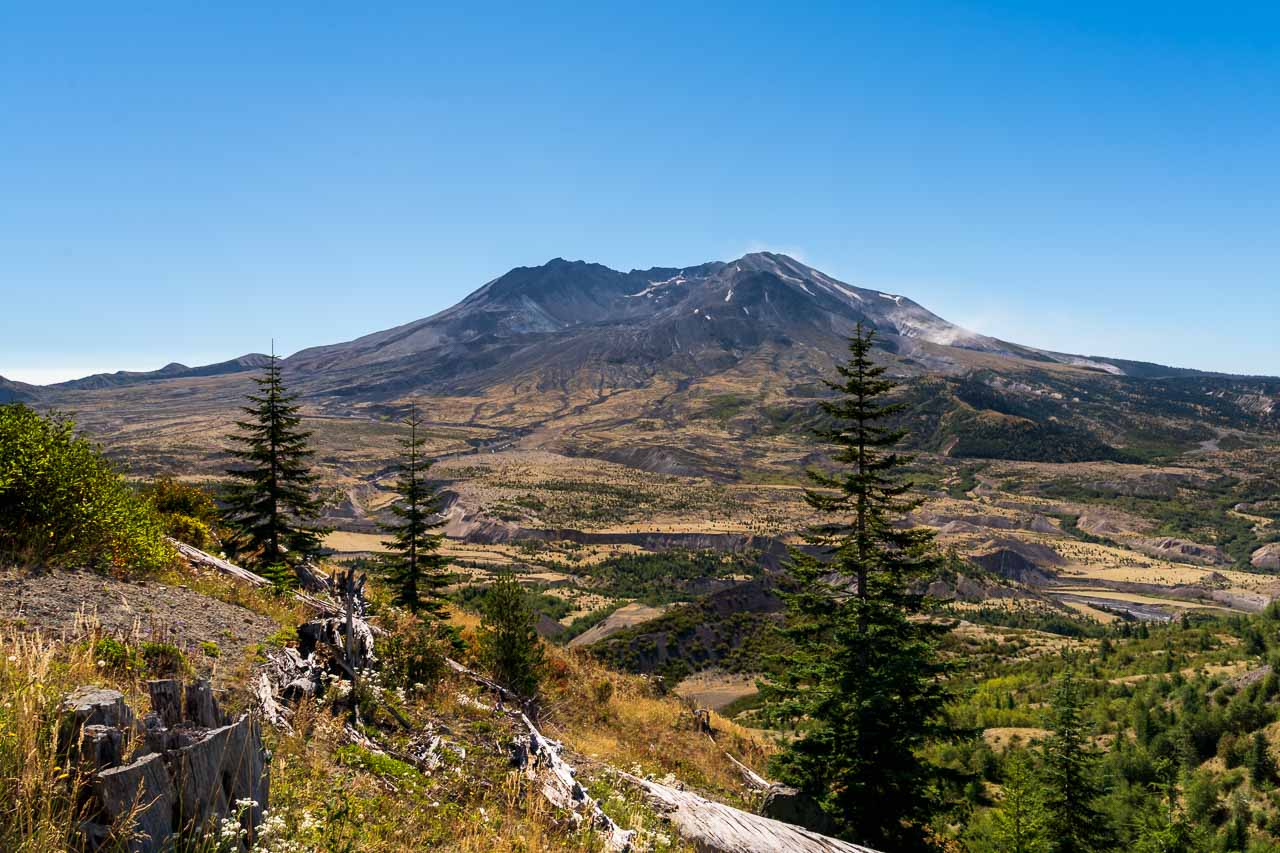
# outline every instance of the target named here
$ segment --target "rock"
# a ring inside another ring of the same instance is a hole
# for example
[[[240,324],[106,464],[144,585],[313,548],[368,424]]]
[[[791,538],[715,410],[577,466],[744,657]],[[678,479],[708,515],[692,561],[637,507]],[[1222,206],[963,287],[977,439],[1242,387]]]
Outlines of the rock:
[[[1089,534],[1101,537],[1109,537],[1126,532],[1126,525],[1117,519],[1109,516],[1090,512],[1079,516],[1076,523],[1078,528]]]
[[[1166,537],[1158,539],[1145,540],[1142,544],[1143,549],[1158,556],[1164,556],[1204,564],[1221,565],[1230,561],[1220,548],[1177,538]]]
[[[1031,532],[1048,533],[1061,533],[1061,530],[1055,525],[1044,515],[1036,515],[1032,520],[1028,528]]]
[[[1272,543],[1263,546],[1253,552],[1251,559],[1251,565],[1256,568],[1268,571],[1280,571],[1280,543]]]
[[[993,549],[970,557],[971,562],[987,571],[1017,582],[1035,586],[1042,586],[1052,584],[1055,576],[1053,570],[1024,554],[1022,549],[1016,550],[1012,547],[997,547]]]
[[[772,819],[799,826],[827,835],[832,834],[834,827],[830,818],[812,797],[794,788],[779,784],[772,784],[766,792],[761,807],[761,814]]]

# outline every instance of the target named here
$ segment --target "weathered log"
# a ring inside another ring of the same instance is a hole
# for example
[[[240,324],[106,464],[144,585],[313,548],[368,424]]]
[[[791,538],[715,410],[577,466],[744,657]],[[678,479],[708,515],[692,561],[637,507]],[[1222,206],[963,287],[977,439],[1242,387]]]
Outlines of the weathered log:
[[[512,758],[529,778],[540,781],[542,795],[555,806],[569,810],[577,820],[586,820],[591,828],[601,835],[608,850],[628,851],[636,833],[618,826],[576,780],[574,769],[559,756],[564,746],[544,737],[524,711],[510,710],[509,714],[523,724],[527,734],[517,740]],[[454,671],[497,693],[500,699],[507,699],[519,705],[522,699],[503,686],[446,657],[446,663]]]
[[[183,557],[192,562],[237,578],[256,586],[271,586],[271,581],[263,577],[173,538],[168,538],[169,542]]]
[[[167,728],[172,728],[178,725],[182,720],[182,686],[180,681],[176,679],[161,679],[148,681],[147,686],[154,712],[158,715],[163,726]]]
[[[148,853],[166,848],[174,832],[173,819],[175,808],[175,787],[163,756],[157,753],[144,756],[127,765],[101,771],[95,778],[93,787],[105,815],[114,824],[121,827],[130,819],[134,825],[128,849],[137,853]]]
[[[88,727],[108,727],[121,731],[121,750],[127,738],[124,733],[132,731],[135,719],[132,710],[125,704],[123,694],[116,690],[94,687],[82,687],[68,695],[61,704],[61,718],[57,735],[57,745],[59,753],[73,759],[85,745],[83,732]],[[91,744],[92,749],[97,750],[96,744]]]
[[[76,690],[66,697],[62,704],[62,710],[78,728],[85,725],[103,725],[123,728],[132,725],[134,718],[133,712],[124,701],[123,693],[115,690],[93,687],[84,687]]]
[[[252,693],[265,720],[275,729],[291,733],[293,730],[288,717],[288,711],[276,701],[270,678],[263,671],[254,679]]]
[[[780,821],[750,813],[708,800],[688,791],[683,791],[620,771],[615,771],[618,776],[641,789],[651,804],[663,813],[680,835],[701,853],[777,853],[784,850],[790,853],[877,853],[872,849],[833,838]]]
[[[727,752],[723,753],[735,766],[739,771],[747,785],[759,791],[764,792],[768,791],[772,784],[749,767],[735,758]]]
[[[225,725],[228,721],[218,709],[209,680],[201,679],[186,686],[184,703],[186,719],[191,722],[203,728],[214,728]]]
[[[250,842],[256,827],[261,823],[269,792],[265,753],[255,719],[246,713],[233,724],[211,728],[207,724],[223,722],[207,682],[195,682],[184,691],[180,681],[160,680],[147,684],[156,710],[146,715],[140,727],[135,726],[133,714],[116,691],[79,690],[64,702],[63,731],[76,731],[75,744],[85,767],[93,772],[80,828],[81,846],[90,851],[107,844],[114,850],[122,843],[136,853],[158,853],[196,842],[218,821],[231,816],[238,818]],[[130,763],[121,763],[125,745],[140,731]],[[192,719],[184,718],[182,698],[185,694]]]
[[[119,728],[95,724],[83,726],[80,733],[79,758],[83,765],[92,770],[98,770],[116,767],[122,763],[123,756],[124,732]]]
[[[540,781],[542,795],[555,806],[568,810],[578,819],[585,819],[590,827],[601,835],[608,850],[629,851],[636,834],[635,830],[624,830],[614,822],[576,780],[574,769],[559,757],[564,746],[544,737],[525,713],[519,712],[519,718],[528,732],[519,745],[527,759],[523,768],[529,778]]]
[[[174,539],[170,538],[169,541],[182,556],[191,562],[220,572],[259,587],[272,585],[271,581],[248,570]],[[332,616],[341,614],[342,608],[336,604],[301,591],[293,591],[293,598],[319,612]]]
[[[181,829],[192,832],[226,815],[239,816],[243,827],[252,835],[253,829],[261,822],[268,800],[269,786],[260,734],[252,716],[244,714],[235,723],[207,732],[190,745],[177,751],[173,758],[173,773],[178,793],[178,811]],[[243,807],[240,801],[248,801]]]

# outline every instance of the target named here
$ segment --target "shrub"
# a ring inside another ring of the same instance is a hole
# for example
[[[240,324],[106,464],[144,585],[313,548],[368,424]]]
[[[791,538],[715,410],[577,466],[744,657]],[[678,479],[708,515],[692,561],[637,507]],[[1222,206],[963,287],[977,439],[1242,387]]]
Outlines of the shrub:
[[[42,416],[22,404],[0,405],[0,559],[28,566],[82,565],[146,571],[162,568],[173,560],[173,552],[164,539],[163,530],[152,507],[133,492],[93,445],[75,433],[73,421],[60,415]]]
[[[111,637],[102,637],[93,643],[93,652],[95,660],[108,669],[119,672],[141,669],[141,662],[135,649],[123,642]]]
[[[177,647],[171,644],[160,642],[149,641],[143,643],[141,647],[141,655],[150,674],[157,676],[177,676],[186,674],[189,668],[184,655]]]
[[[385,635],[377,639],[376,648],[381,664],[382,674],[388,687],[411,690],[420,685],[431,689],[444,675],[447,643],[438,626],[408,614],[401,616],[389,614],[384,623],[388,630]]]
[[[213,497],[201,487],[166,477],[148,484],[142,488],[141,492],[159,516],[167,534],[172,537],[202,550],[210,550],[218,546],[218,540],[215,532],[218,519],[218,509]]]
[[[213,497],[202,488],[196,485],[179,481],[171,477],[164,477],[147,484],[142,490],[143,494],[158,512],[164,515],[181,515],[201,521],[209,525],[215,523],[218,517],[218,509]]]

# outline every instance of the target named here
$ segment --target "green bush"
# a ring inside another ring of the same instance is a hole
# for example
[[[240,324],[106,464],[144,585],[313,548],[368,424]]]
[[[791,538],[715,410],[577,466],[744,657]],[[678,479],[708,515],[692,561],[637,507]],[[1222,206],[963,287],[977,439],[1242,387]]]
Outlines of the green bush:
[[[97,640],[93,645],[93,649],[96,660],[100,662],[103,667],[118,672],[142,669],[142,662],[135,648],[117,639],[110,637],[104,637]]]
[[[143,643],[141,647],[141,655],[149,673],[157,677],[178,676],[189,674],[190,669],[181,650],[172,644],[160,642],[149,641]]]
[[[419,685],[428,690],[438,683],[446,671],[445,659],[448,651],[448,641],[442,634],[441,626],[412,615],[393,613],[383,620],[388,632],[376,640],[376,653],[381,662],[382,675],[388,687],[414,691]]]
[[[0,560],[26,566],[61,566],[78,565],[147,572],[167,565],[174,558],[154,509],[134,493],[94,446],[75,433],[73,421],[57,414],[44,417],[22,404],[0,405]]]
[[[187,544],[206,551],[217,547],[216,527],[218,522],[218,507],[212,496],[200,486],[179,481],[171,477],[164,477],[142,487],[142,494],[159,515],[167,535]]]

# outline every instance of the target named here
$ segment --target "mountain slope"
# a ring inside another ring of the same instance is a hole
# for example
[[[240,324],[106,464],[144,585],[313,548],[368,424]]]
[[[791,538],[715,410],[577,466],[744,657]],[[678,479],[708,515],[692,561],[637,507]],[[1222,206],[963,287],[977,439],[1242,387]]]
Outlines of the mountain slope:
[[[825,385],[858,323],[876,330],[880,357],[904,383],[905,421],[917,449],[948,455],[1045,461],[1136,460],[1176,454],[1239,433],[1267,431],[1280,419],[1280,379],[1229,376],[1116,359],[1057,353],[991,338],[955,325],[908,298],[844,283],[784,255],[761,252],[733,261],[620,272],[598,264],[561,260],[510,270],[443,312],[350,341],[303,350],[283,361],[286,379],[316,414],[346,418],[394,415],[412,398],[429,399],[436,422],[496,431],[478,440],[486,446],[527,446],[663,469],[710,470],[729,477],[749,458],[764,458],[775,438],[804,436],[820,418]],[[252,355],[194,369],[174,364],[155,372],[104,374],[46,388],[15,387],[9,394],[72,410],[105,437],[164,419],[174,442],[188,420],[229,413],[266,357]]]

